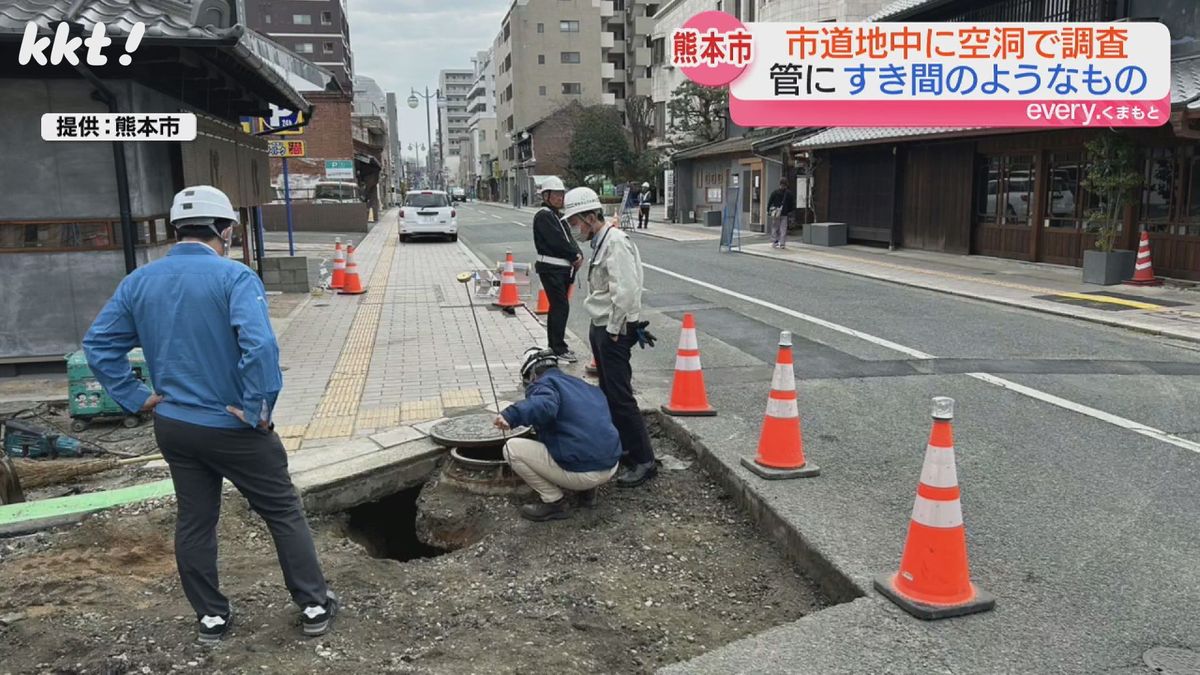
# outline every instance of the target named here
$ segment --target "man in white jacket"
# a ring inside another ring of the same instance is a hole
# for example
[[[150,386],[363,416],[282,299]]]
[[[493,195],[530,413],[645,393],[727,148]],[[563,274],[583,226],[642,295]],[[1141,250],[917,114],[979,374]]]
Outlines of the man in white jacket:
[[[624,468],[615,481],[621,487],[637,487],[657,474],[655,458],[645,423],[632,389],[631,349],[634,344],[654,346],[654,336],[645,330],[648,323],[641,321],[643,271],[639,252],[626,233],[604,219],[603,209],[597,194],[589,188],[579,187],[568,191],[564,198],[563,217],[573,228],[577,228],[580,238],[590,241],[593,252],[587,273],[589,293],[584,304],[591,319],[590,343],[598,368],[600,387],[608,401],[613,423],[619,434],[624,452],[621,462]]]

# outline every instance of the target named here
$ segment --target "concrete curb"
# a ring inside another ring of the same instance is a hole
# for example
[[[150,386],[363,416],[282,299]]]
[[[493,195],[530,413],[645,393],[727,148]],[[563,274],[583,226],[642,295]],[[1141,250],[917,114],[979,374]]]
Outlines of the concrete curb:
[[[1013,307],[1030,311],[1070,318],[1162,337],[1166,337],[1194,343],[1200,343],[1200,336],[1134,321],[1077,313],[1065,308],[1046,303],[1033,304],[1003,297],[979,294],[968,291],[890,277],[882,273],[874,274],[863,271],[850,271],[817,261],[782,258],[764,252],[743,250],[741,252],[747,255],[826,270],[857,277],[873,279],[908,287],[917,288],[954,296]]]
[[[814,580],[835,605],[873,594],[858,584],[817,548],[796,528],[760,497],[749,482],[738,475],[734,466],[725,463],[705,446],[688,428],[685,420],[660,413],[657,409],[648,408],[643,403],[643,415],[657,419],[662,427],[676,443],[691,450],[697,457],[702,468],[728,492],[733,496],[737,504],[754,522],[763,534],[779,547],[781,552]]]

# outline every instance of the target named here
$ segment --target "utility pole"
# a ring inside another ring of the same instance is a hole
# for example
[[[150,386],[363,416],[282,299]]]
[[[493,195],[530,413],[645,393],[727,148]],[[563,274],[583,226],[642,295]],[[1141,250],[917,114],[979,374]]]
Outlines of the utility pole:
[[[435,90],[435,94],[430,94],[426,86],[423,94],[414,89],[411,90],[411,94],[407,101],[410,108],[415,110],[419,105],[419,97],[425,100],[427,115],[427,140],[429,152],[427,156],[427,175],[432,177],[433,172],[432,151],[432,126],[430,114],[430,107],[429,103],[431,99],[436,99],[440,100],[440,90]],[[439,145],[440,147],[441,127],[440,113],[439,116]]]

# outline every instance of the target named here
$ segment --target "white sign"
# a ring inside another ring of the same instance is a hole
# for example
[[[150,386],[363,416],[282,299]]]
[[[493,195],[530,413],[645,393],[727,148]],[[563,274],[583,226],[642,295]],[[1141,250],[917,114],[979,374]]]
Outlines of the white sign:
[[[334,180],[355,180],[353,160],[325,160],[325,175],[327,179]]]
[[[796,182],[796,189],[795,198],[796,208],[800,209],[809,208],[808,200],[809,194],[810,178],[807,176],[798,176]]]
[[[674,207],[674,193],[675,189],[674,182],[674,170],[669,169],[664,171],[664,203],[667,208]]]

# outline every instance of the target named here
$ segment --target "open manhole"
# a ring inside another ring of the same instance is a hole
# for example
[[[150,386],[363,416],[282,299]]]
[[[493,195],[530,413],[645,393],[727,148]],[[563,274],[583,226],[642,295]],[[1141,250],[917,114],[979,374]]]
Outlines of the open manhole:
[[[421,542],[416,533],[417,501],[423,486],[419,485],[393,494],[378,501],[362,504],[347,511],[346,533],[349,538],[364,547],[369,555],[376,558],[385,558],[404,562],[416,559],[436,557],[446,552]]]
[[[1165,647],[1154,647],[1143,654],[1144,663],[1155,672],[1170,675],[1200,675],[1200,653],[1189,649]]]

